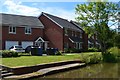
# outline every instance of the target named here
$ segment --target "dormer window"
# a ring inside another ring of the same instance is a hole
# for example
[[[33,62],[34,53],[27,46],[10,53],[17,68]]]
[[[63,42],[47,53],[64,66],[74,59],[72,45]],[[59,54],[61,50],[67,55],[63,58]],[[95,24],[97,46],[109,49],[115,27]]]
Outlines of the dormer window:
[[[12,26],[9,26],[9,33],[12,34],[16,34],[16,27]]]
[[[31,27],[25,27],[25,34],[31,34],[32,30],[31,32]]]

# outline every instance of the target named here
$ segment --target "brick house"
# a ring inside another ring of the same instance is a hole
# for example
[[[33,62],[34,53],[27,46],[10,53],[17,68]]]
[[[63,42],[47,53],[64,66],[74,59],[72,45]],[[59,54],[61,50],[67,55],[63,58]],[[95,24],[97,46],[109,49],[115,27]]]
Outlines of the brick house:
[[[86,46],[85,46],[84,42],[83,38],[84,40],[84,31],[73,24],[67,20],[65,19],[59,18],[61,17],[53,16],[53,15],[42,12],[40,16],[39,15],[39,20],[43,23],[44,27],[44,35],[43,35],[45,39],[46,39],[50,42],[48,42],[48,47],[53,48],[58,48],[60,50],[64,51],[65,48],[74,48],[81,49],[85,49],[88,47]]]
[[[80,24],[74,21],[69,21],[83,31],[83,45],[84,43],[83,47],[86,51],[89,47],[90,48],[94,47],[99,48],[100,46],[100,45],[96,35],[95,34],[89,38],[87,33],[85,33],[85,32],[81,26],[79,25]]]
[[[2,33],[1,38],[2,36],[2,47],[3,51],[5,49],[9,49],[11,46],[16,45],[22,45],[23,48],[25,48],[30,45],[38,45],[42,47],[45,47],[46,42],[44,41],[43,36],[43,30],[44,26],[43,25],[37,17],[28,16],[24,16],[18,15],[8,14],[0,13],[0,18],[2,22],[0,22],[1,26],[0,26],[2,30],[1,33]]]

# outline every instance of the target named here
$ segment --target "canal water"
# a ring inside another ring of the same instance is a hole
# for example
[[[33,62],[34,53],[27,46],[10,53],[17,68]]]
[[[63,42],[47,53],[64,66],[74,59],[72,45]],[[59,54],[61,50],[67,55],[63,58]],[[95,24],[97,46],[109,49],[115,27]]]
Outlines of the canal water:
[[[68,71],[64,72],[62,72],[55,74],[47,76],[41,77],[44,78],[118,78],[120,76],[119,73],[119,69],[120,63],[102,63],[100,64],[95,64],[89,65],[85,67],[81,68]]]

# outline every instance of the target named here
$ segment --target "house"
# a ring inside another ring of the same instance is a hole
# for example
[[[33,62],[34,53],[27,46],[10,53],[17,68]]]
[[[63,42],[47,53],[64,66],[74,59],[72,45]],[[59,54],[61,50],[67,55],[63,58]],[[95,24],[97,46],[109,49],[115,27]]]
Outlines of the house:
[[[1,40],[3,41],[0,43],[2,46],[3,51],[5,49],[7,49],[8,50],[11,46],[16,45],[22,45],[23,48],[25,48],[30,45],[38,45],[45,48],[46,42],[45,40],[44,42],[43,35],[43,29],[44,27],[40,20],[36,17],[30,16],[26,16],[18,15],[8,14],[0,13],[0,19],[2,19],[0,23],[1,27],[0,25],[2,31],[0,31],[2,33],[1,37],[3,38]]]
[[[96,35],[95,34],[89,38],[87,33],[85,33],[85,32],[78,22],[72,21],[70,21],[70,22],[83,31],[83,45],[84,43],[83,48],[86,50],[89,48],[95,47],[98,48],[100,47],[100,45]]]
[[[82,30],[83,33],[82,34],[83,38],[82,36],[83,42],[83,48],[85,52],[88,48],[88,34],[86,34],[82,27],[79,25],[79,23],[71,20],[70,23],[71,23],[77,27],[81,30]]]
[[[42,12],[40,16],[39,15],[39,20],[43,23],[44,27],[44,35],[43,35],[45,39],[46,39],[50,42],[48,42],[48,47],[53,48],[58,48],[60,50],[64,51],[64,49],[69,48],[83,49],[87,49],[83,47],[88,47],[83,45],[87,45],[88,44],[84,44],[84,39],[83,41],[84,34],[83,36],[84,31],[73,24],[67,20],[53,15],[46,13]]]

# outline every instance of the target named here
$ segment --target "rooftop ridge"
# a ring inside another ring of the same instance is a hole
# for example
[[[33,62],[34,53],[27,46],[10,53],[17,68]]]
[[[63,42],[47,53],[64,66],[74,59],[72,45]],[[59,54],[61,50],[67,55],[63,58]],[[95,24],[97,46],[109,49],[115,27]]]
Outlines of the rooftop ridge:
[[[29,17],[38,18],[35,16],[30,16],[17,14],[12,14],[4,13],[0,13],[0,15],[6,15],[17,16],[25,17]]]
[[[52,16],[60,19],[68,21],[68,19],[66,19],[53,15],[52,15],[48,13],[42,12],[44,14]]]

